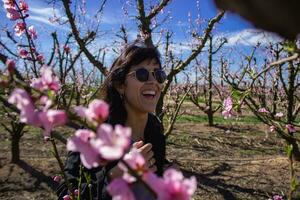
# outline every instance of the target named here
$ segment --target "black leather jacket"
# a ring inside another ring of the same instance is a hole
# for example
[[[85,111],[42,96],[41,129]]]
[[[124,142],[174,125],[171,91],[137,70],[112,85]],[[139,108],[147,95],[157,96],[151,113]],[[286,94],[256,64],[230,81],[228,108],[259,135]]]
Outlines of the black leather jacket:
[[[149,114],[147,123],[144,134],[144,143],[152,143],[152,149],[154,153],[154,157],[156,161],[157,171],[157,175],[161,176],[163,172],[163,168],[166,163],[165,154],[166,146],[161,123],[153,114]],[[90,173],[91,182],[90,186],[93,200],[111,200],[111,197],[106,190],[106,186],[108,185],[108,171],[116,165],[118,161],[114,161],[103,167],[93,168],[89,170],[83,167],[83,171]],[[68,152],[68,156],[66,162],[64,170],[70,183],[72,183],[73,188],[76,189],[78,186],[78,180],[80,169],[81,164],[80,157],[78,152]],[[82,176],[81,185],[81,199],[90,199],[88,185],[86,179]],[[59,200],[63,199],[64,195],[68,194],[67,188],[65,182],[62,182],[57,188],[57,194]],[[108,123],[113,124],[115,123],[111,120],[108,120]]]

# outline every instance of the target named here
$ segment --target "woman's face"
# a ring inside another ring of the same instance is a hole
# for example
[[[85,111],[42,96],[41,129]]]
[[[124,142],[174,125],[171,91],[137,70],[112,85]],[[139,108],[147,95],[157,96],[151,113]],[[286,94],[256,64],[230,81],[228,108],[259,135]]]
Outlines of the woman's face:
[[[121,91],[124,95],[124,99],[125,107],[128,112],[133,111],[131,112],[145,113],[154,112],[159,98],[161,93],[162,84],[158,83],[156,79],[154,78],[152,73],[149,73],[148,81],[142,82],[137,79],[135,74],[133,71],[143,68],[151,72],[160,68],[155,58],[151,60],[146,60],[142,62],[137,65],[131,66],[130,70],[126,77],[124,85],[121,87],[123,91]]]

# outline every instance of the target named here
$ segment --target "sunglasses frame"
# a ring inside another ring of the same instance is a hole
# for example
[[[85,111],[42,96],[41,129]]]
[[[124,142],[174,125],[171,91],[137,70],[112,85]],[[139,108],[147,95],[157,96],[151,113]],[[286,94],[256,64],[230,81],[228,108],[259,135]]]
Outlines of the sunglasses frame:
[[[132,71],[127,74],[128,75],[134,74],[134,75],[136,79],[137,80],[141,82],[147,82],[149,79],[150,72],[154,78],[157,82],[161,84],[165,82],[166,78],[166,72],[165,74],[164,70],[160,69],[156,69],[152,71],[150,71],[145,68],[139,68],[137,69]],[[147,80],[143,81],[145,80],[140,80],[137,76],[137,71],[139,70],[146,70],[148,72],[147,76]],[[164,77],[165,76],[163,81],[161,82],[157,79],[156,75],[156,71],[157,72],[160,71],[162,73],[164,73]]]

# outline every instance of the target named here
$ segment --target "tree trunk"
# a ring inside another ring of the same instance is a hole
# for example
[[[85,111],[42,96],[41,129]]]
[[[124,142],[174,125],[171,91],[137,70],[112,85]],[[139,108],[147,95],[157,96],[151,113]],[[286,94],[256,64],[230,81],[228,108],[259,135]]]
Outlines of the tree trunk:
[[[14,134],[13,136],[12,134],[11,143],[11,163],[18,163],[20,160],[20,150],[19,146],[20,138],[21,138],[19,134]]]
[[[294,160],[299,162],[300,160],[300,152],[299,147],[297,143],[294,139],[291,139],[286,142],[290,145],[290,143],[293,147],[292,154]]]
[[[213,97],[212,88],[213,77],[212,72],[212,63],[213,49],[212,38],[213,37],[209,36],[209,46],[208,65],[208,96],[208,100],[207,105],[208,103],[208,109],[207,114],[208,118],[209,126],[213,126],[213,120],[212,103],[212,95]]]
[[[210,126],[214,126],[213,115],[213,114],[212,110],[208,110],[207,114],[208,118],[208,125]]]

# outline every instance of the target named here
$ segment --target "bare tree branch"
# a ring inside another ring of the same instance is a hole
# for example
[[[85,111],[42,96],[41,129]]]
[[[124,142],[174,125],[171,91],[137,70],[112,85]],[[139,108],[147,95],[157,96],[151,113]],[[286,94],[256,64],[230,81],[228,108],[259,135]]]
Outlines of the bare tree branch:
[[[105,75],[107,74],[107,70],[104,66],[103,63],[95,59],[95,58],[91,52],[87,49],[85,41],[80,37],[79,32],[75,23],[75,20],[72,13],[70,9],[70,0],[62,0],[65,10],[67,16],[75,39],[77,42],[80,48],[84,53],[91,63],[100,70],[100,72],[104,74]],[[88,36],[85,38],[90,38],[95,37],[96,32],[90,32]]]

